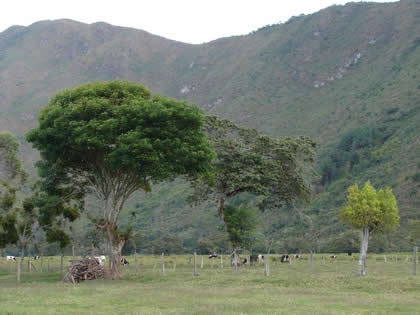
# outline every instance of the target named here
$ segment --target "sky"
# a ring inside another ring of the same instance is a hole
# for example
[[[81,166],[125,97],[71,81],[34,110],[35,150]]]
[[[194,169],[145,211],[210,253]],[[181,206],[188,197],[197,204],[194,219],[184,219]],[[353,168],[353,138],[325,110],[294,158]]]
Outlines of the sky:
[[[12,25],[21,25],[26,26],[41,20],[52,20],[66,18],[88,23],[105,22],[115,25],[131,27],[144,30],[167,38],[184,42],[197,44],[228,36],[246,34],[265,25],[287,21],[292,16],[313,13],[334,4],[345,4],[348,0],[229,0],[87,0],[18,0],[6,1],[1,2],[0,21],[0,33]],[[392,0],[373,1],[374,2],[396,2]]]

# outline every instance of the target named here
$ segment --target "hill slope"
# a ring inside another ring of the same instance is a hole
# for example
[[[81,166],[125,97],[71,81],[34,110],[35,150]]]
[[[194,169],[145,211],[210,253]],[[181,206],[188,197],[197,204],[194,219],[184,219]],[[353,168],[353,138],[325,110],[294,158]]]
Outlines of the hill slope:
[[[320,180],[315,186],[316,194],[313,205],[304,212],[314,218],[320,246],[333,247],[338,237],[347,238],[346,229],[337,219],[338,208],[343,204],[345,190],[350,184],[371,179],[375,185],[391,185],[399,200],[403,227],[409,218],[419,218],[420,194],[420,3],[416,0],[403,0],[389,4],[355,3],[331,7],[311,15],[295,17],[283,24],[267,26],[248,35],[221,39],[201,45],[191,45],[173,41],[138,30],[97,23],[88,25],[69,20],[43,21],[27,27],[12,27],[0,34],[0,129],[15,132],[23,142],[23,133],[36,125],[37,113],[58,90],[94,80],[127,79],[145,84],[153,91],[199,104],[206,112],[222,116],[272,135],[308,135],[318,142]],[[151,194],[144,199],[133,200],[132,205],[138,204],[139,224],[152,234],[162,229],[177,233],[187,246],[194,246],[195,239],[209,234],[217,221],[210,204],[191,211],[183,199],[189,190],[180,183],[160,188],[166,195]],[[295,213],[286,212],[262,215],[266,233],[278,239],[290,239],[289,243],[280,245],[289,248],[305,234],[304,225]],[[38,158],[28,146],[24,146],[23,153],[27,168]],[[404,228],[385,246],[406,244]]]

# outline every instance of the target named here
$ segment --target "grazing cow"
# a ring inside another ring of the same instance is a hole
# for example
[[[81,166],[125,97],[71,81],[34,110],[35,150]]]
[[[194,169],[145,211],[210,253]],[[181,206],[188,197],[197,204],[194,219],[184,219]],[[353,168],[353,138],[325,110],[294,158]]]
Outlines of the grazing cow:
[[[127,265],[130,263],[123,257],[121,257],[121,265],[124,265],[122,266]]]
[[[259,254],[257,259],[260,264],[264,263],[264,255]]]
[[[347,251],[348,256],[352,256],[352,251]]]
[[[300,254],[296,254],[294,255],[295,259],[300,259],[301,257],[301,255]]]
[[[331,255],[330,258],[332,259],[336,259],[337,257],[337,255]]]
[[[281,258],[281,263],[290,263],[289,255],[282,255]]]
[[[33,256],[33,260],[37,260],[40,259],[40,256]]]
[[[102,256],[96,256],[94,257],[98,263],[99,265],[104,266],[104,261],[105,263],[106,258],[103,254]]]
[[[258,256],[260,255],[250,255],[250,262],[251,264],[254,263],[258,262]]]
[[[16,257],[14,256],[6,256],[7,261],[16,261]]]
[[[209,255],[208,258],[211,259],[216,258],[219,256],[215,253],[213,253]]]

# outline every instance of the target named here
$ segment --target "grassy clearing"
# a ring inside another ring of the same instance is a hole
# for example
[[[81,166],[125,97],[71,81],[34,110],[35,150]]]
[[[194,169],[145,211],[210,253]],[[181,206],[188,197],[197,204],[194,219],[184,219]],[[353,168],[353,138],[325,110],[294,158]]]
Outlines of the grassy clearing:
[[[228,266],[227,255],[224,259],[224,269],[220,265],[220,260],[210,261],[204,257],[204,269],[200,268],[201,259],[197,260],[200,276],[194,277],[191,256],[169,256],[166,260],[166,276],[161,276],[159,256],[143,256],[139,258],[140,274],[136,277],[135,270],[134,257],[129,257],[130,265],[125,270],[124,280],[119,281],[103,280],[86,282],[75,285],[61,282],[62,276],[59,270],[59,258],[53,257],[50,263],[50,272],[39,272],[39,261],[35,273],[24,272],[22,284],[17,286],[15,282],[15,274],[4,260],[0,263],[0,314],[8,314],[98,314],[210,314],[220,313],[229,314],[412,314],[420,314],[420,277],[411,276],[412,263],[406,259],[407,255],[388,255],[386,264],[382,255],[371,255],[368,260],[368,276],[362,279],[356,275],[357,261],[340,254],[338,260],[322,259],[319,254],[316,258],[313,274],[307,256],[290,264],[282,264],[277,261],[270,261],[271,277],[264,277],[262,265],[240,268],[237,273]]]

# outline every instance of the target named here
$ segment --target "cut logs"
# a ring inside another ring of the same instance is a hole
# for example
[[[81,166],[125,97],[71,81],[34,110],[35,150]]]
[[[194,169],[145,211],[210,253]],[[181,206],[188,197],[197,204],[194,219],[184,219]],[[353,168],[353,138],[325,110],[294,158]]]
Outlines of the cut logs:
[[[99,263],[97,259],[91,258],[86,258],[77,262],[73,261],[72,267],[70,266],[68,271],[63,280],[74,283],[78,283],[84,280],[93,280],[97,279],[104,278],[105,274],[104,268]]]

